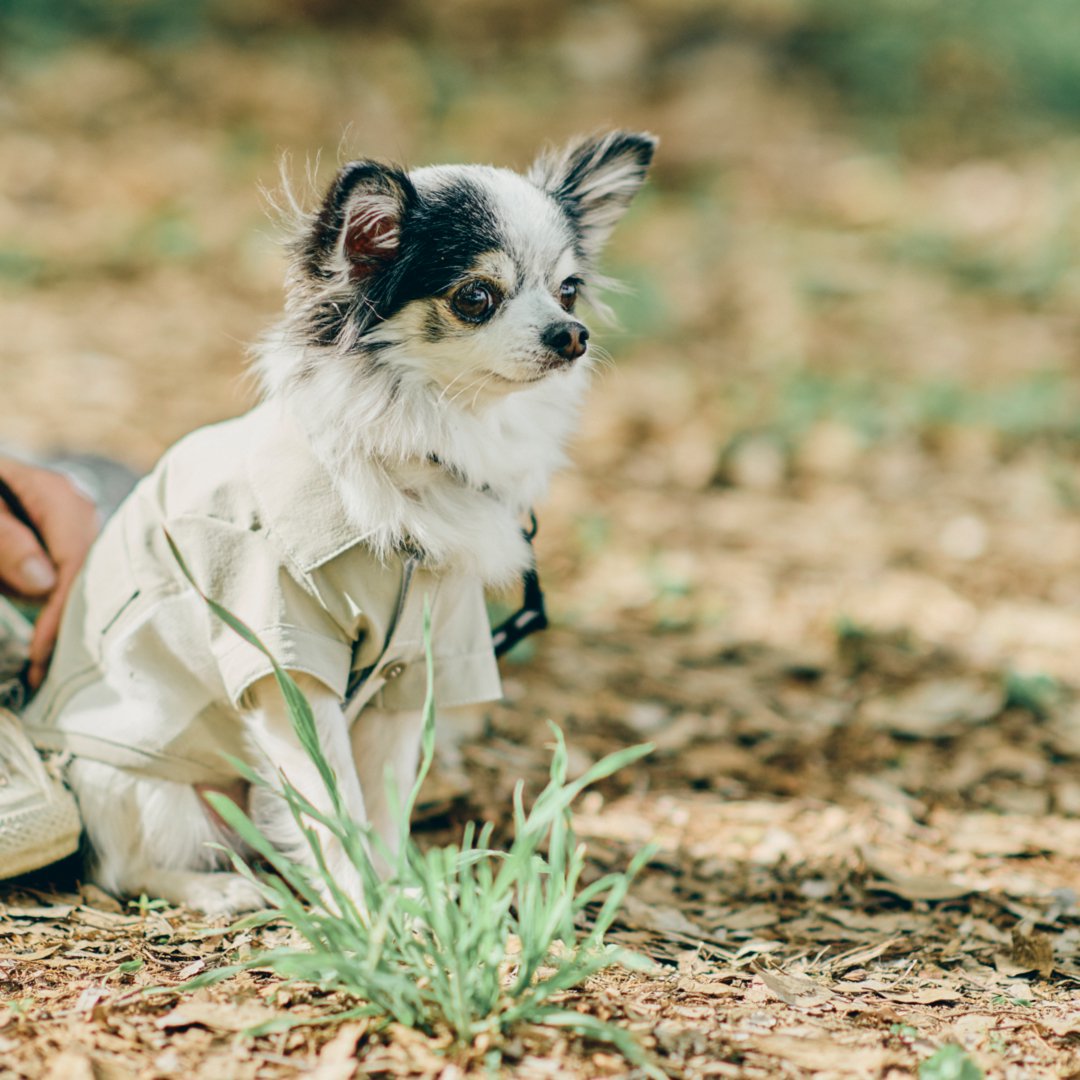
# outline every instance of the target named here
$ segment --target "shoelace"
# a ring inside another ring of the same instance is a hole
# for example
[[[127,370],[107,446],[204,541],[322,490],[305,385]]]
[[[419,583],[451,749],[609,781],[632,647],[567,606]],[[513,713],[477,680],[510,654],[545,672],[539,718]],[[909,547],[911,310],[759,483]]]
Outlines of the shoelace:
[[[25,738],[18,720],[6,710],[0,708],[0,740],[3,744],[3,750],[0,754],[0,787],[7,787],[14,777],[22,775],[29,777],[43,790],[49,791],[49,778],[44,764],[29,740]]]

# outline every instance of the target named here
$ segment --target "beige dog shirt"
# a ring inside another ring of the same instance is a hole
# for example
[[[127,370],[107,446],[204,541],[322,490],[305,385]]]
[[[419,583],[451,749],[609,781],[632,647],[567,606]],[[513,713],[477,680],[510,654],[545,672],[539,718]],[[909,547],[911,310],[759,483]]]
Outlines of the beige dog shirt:
[[[104,528],[71,595],[48,679],[26,710],[25,723],[35,743],[182,782],[209,782],[236,775],[222,754],[247,758],[237,714],[249,686],[272,671],[270,661],[221,622],[184,578],[166,542],[167,529],[201,590],[249,625],[285,669],[311,674],[344,700],[348,687],[366,674],[359,695],[388,710],[417,709],[425,703],[426,681],[422,627],[425,598],[431,604],[436,702],[443,708],[497,699],[501,692],[481,583],[475,578],[432,574],[403,557],[384,564],[377,560],[349,520],[328,475],[289,416],[275,403],[267,403],[236,419],[198,430],[171,448]]]

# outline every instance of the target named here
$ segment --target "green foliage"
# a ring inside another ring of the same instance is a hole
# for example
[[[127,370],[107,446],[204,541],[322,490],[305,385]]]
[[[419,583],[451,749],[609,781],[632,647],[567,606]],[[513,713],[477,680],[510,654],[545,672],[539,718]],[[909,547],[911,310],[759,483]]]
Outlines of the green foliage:
[[[958,1044],[948,1044],[943,1046],[919,1066],[919,1080],[982,1080],[985,1074],[981,1068]]]
[[[346,814],[331,767],[322,753],[311,708],[296,684],[246,626],[210,599],[210,609],[248,642],[269,657],[299,739],[314,762],[330,796],[332,811],[321,812],[281,774],[273,785],[239,761],[235,763],[251,783],[274,791],[285,801],[312,854],[315,870],[295,862],[275,849],[244,812],[224,796],[207,796],[215,810],[275,873],[258,873],[234,855],[236,869],[259,887],[271,911],[252,917],[251,922],[281,920],[292,926],[306,944],[274,950],[200,976],[187,986],[208,985],[250,968],[271,969],[283,977],[348,992],[359,1004],[342,1016],[370,1016],[430,1032],[449,1028],[460,1045],[471,1045],[480,1035],[501,1036],[521,1022],[563,1027],[612,1044],[628,1059],[653,1073],[636,1041],[624,1030],[562,1005],[561,996],[612,965],[641,966],[641,958],[603,942],[633,879],[652,852],[642,849],[627,869],[584,884],[585,848],[573,837],[570,804],[587,787],[646,754],[651,746],[630,747],[604,758],[574,782],[567,782],[567,750],[560,730],[552,724],[555,745],[548,784],[527,811],[520,782],[514,795],[512,844],[506,852],[492,849],[493,824],[466,826],[460,843],[423,850],[409,835],[408,819],[434,754],[433,666],[429,619],[425,618],[428,676],[421,768],[400,820],[396,853]],[[343,846],[362,883],[362,896],[347,895],[329,872],[316,822]],[[379,874],[376,861],[391,867],[389,873]],[[176,546],[171,550],[190,579]],[[284,1017],[274,1030],[293,1023]]]
[[[1041,717],[1047,716],[1054,705],[1061,698],[1061,687],[1053,677],[1043,673],[1026,674],[1015,672],[1008,672],[1005,679],[1006,707],[1024,710]]]
[[[894,261],[945,276],[953,285],[971,292],[987,293],[1037,310],[1052,299],[1066,280],[1071,267],[1071,255],[1063,226],[1049,234],[1032,254],[1023,259],[992,252],[965,243],[946,233],[935,230],[919,229],[900,233],[887,239],[885,254]]]
[[[37,48],[51,48],[71,44],[88,37],[107,38],[126,41],[138,45],[165,45],[189,42],[203,32],[207,19],[205,0],[120,0],[97,2],[93,0],[0,0],[0,44]]]
[[[1038,114],[1070,121],[1080,115],[1080,14],[1072,0],[1034,0],[1030,3],[1002,0],[811,0],[797,7],[780,41],[787,60],[822,72],[857,110],[873,114],[946,116],[952,119],[993,110],[997,126],[1010,114]]]
[[[868,441],[908,434],[922,435],[949,426],[968,426],[989,429],[1009,439],[1023,441],[1038,438],[1080,439],[1080,405],[1075,386],[1063,375],[1053,372],[1038,373],[996,387],[976,387],[949,380],[936,380],[907,385],[885,382],[878,377],[805,371],[792,374],[777,384],[774,401],[760,404],[753,419],[788,440],[796,440],[817,422],[832,421],[848,426]]]
[[[46,268],[43,260],[34,254],[13,248],[0,248],[0,282],[6,285],[36,285],[45,276]]]
[[[1005,994],[996,994],[991,999],[992,1005],[1011,1007],[1030,1007],[1034,1004],[1032,1000],[1024,998],[1018,998]]]
[[[128,901],[128,907],[134,908],[140,916],[144,918],[152,911],[168,907],[167,901],[160,899],[152,899],[144,892],[136,899]]]

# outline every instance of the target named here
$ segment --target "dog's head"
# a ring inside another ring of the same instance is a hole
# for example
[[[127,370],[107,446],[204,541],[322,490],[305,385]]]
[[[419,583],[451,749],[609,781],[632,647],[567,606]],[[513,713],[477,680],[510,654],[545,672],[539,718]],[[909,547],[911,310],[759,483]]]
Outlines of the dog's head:
[[[657,142],[652,135],[614,132],[581,140],[539,158],[526,175],[486,166],[435,166],[409,171],[368,160],[352,162],[340,170],[318,211],[307,219],[293,248],[288,329],[297,345],[326,347],[339,356],[354,356],[357,364],[392,365],[401,379],[432,384],[448,396],[460,389],[466,401],[502,395],[565,372],[587,360],[589,333],[577,310],[577,302],[595,280],[597,255],[643,181]]]

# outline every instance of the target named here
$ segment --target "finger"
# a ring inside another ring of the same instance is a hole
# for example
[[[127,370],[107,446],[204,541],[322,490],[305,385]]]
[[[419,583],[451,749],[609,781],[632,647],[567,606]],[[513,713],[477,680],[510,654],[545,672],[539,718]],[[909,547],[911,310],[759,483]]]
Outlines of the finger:
[[[29,650],[28,682],[31,689],[36,689],[42,682],[48,669],[49,660],[58,634],[67,589],[58,589],[52,595],[36,620]]]
[[[92,501],[80,492],[68,478],[59,473],[7,461],[2,461],[4,478],[21,502],[43,539],[49,556],[58,568],[73,560],[81,560],[97,530],[97,512]]]
[[[0,509],[0,585],[27,597],[41,597],[57,585],[57,574],[54,565],[42,549],[31,530],[20,522],[6,509]]]

